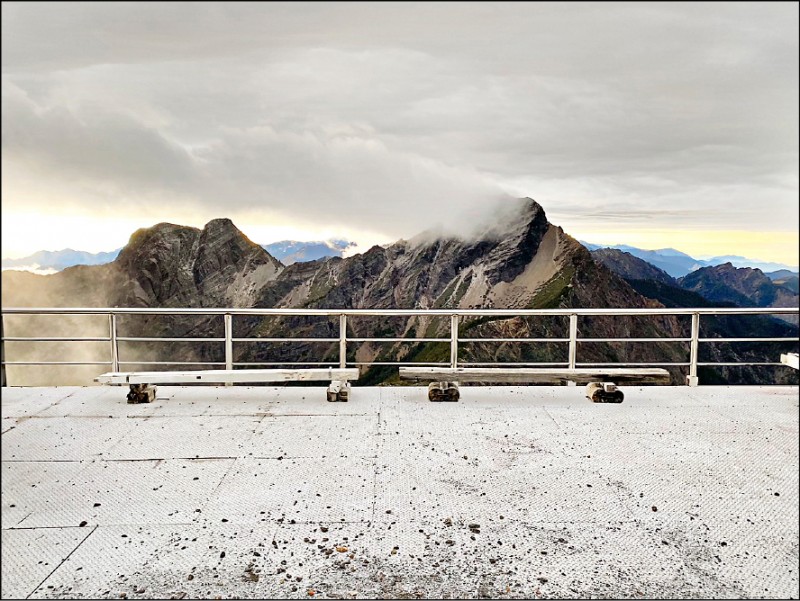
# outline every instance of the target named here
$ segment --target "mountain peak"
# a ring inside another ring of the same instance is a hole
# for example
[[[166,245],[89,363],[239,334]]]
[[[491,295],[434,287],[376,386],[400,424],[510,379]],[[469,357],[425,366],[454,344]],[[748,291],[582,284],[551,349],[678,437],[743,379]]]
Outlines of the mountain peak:
[[[700,268],[680,279],[680,285],[684,288],[698,293],[712,301],[732,302],[740,306],[796,306],[798,296],[791,290],[777,285],[759,269],[747,267],[736,267],[731,261],[719,265]]]
[[[215,231],[216,230],[234,230],[238,231],[238,228],[234,224],[231,219],[227,218],[215,218],[206,223],[203,230]]]
[[[523,197],[518,199],[524,210],[530,212],[536,212],[540,211],[544,212],[544,208],[536,201],[530,197]]]

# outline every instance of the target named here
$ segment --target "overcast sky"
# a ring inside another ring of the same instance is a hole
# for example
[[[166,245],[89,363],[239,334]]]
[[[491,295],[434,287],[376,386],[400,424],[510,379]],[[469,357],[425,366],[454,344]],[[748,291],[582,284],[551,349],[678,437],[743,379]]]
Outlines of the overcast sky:
[[[365,244],[408,238],[440,221],[455,231],[482,220],[496,198],[530,196],[541,202],[551,220],[576,237],[592,241],[630,243],[649,248],[672,246],[697,254],[743,254],[798,264],[798,3],[629,4],[149,3],[2,3],[2,170],[3,257],[68,246],[96,252],[121,247],[135,228],[165,221],[200,226],[213,217],[228,216],[256,242],[341,236]]]

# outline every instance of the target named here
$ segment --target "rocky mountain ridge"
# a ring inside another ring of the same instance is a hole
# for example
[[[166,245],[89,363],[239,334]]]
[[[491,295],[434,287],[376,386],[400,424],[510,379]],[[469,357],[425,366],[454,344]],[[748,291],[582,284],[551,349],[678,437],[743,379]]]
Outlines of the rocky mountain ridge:
[[[716,266],[701,268],[678,280],[679,285],[685,289],[696,292],[712,302],[731,302],[739,306],[774,307],[796,307],[798,303],[798,294],[790,289],[775,283],[759,269],[745,268],[738,268],[729,263]]]
[[[591,251],[592,257],[626,280],[651,280],[673,286],[678,286],[677,280],[665,271],[630,253],[621,250],[610,248],[602,248]]]
[[[654,250],[647,250],[623,244],[611,245],[594,244],[589,242],[580,242],[590,251],[605,249],[616,250],[626,252],[653,265],[666,272],[672,277],[677,278],[687,275],[696,269],[730,263],[739,268],[747,267],[761,269],[767,276],[772,277],[771,273],[777,271],[785,271],[791,276],[798,276],[798,267],[754,259],[737,255],[718,256],[707,259],[698,259],[678,250],[671,248],[666,248]]]
[[[780,274],[775,278],[756,269],[748,268],[738,268],[729,263],[717,266],[701,268],[684,277],[677,279],[673,278],[663,271],[641,259],[618,249],[605,248],[591,251],[593,258],[603,264],[630,283],[637,291],[642,292],[637,282],[649,281],[695,293],[704,300],[718,305],[730,303],[735,306],[746,307],[796,307],[800,301],[797,292],[782,282],[792,280],[779,280]]]
[[[285,269],[282,264],[242,234],[229,219],[211,220],[203,229],[164,223],[137,230],[115,260],[108,264],[92,266],[74,266],[57,273],[45,276],[13,271],[3,271],[3,305],[8,306],[30,306],[33,299],[41,306],[192,307],[217,306],[250,306],[264,286],[275,279]]]
[[[200,229],[165,223],[136,232],[115,262],[100,266],[71,268],[47,277],[3,272],[3,305],[8,306],[270,307],[353,308],[445,308],[662,307],[661,302],[645,297],[601,263],[595,261],[582,245],[548,220],[542,207],[531,199],[521,199],[481,234],[467,240],[425,232],[417,237],[346,258],[334,257],[285,266],[244,236],[228,219],[217,219]],[[448,344],[417,342],[416,338],[447,338],[450,327],[448,319],[427,316],[411,318],[360,317],[348,320],[349,338],[406,338],[407,342],[365,342],[348,346],[348,360],[360,364],[399,360],[427,363],[445,361],[449,356]],[[642,317],[581,317],[578,334],[583,337],[685,337],[689,325],[672,316]],[[567,362],[565,343],[502,343],[478,342],[461,344],[459,360],[465,362]],[[338,333],[338,320],[306,317],[276,318],[240,316],[234,320],[234,337],[335,337]],[[684,362],[688,351],[675,343],[580,343],[579,362]],[[567,321],[564,317],[463,319],[461,337],[566,337]],[[338,344],[300,342],[281,344],[234,344],[234,360],[254,364],[287,364],[295,361],[338,362]],[[123,336],[221,336],[220,319],[174,316],[118,320]],[[213,343],[135,343],[124,348],[128,360],[190,361],[216,365],[223,359],[221,345]],[[396,370],[373,365],[365,373],[360,383],[378,383],[396,379]],[[684,381],[679,368],[673,369],[676,383]]]

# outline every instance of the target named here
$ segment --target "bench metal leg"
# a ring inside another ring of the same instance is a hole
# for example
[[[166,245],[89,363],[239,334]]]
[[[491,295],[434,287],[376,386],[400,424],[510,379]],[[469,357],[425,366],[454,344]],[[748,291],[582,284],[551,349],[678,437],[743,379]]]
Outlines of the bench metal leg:
[[[458,382],[452,381],[442,381],[440,382],[430,382],[428,389],[428,397],[431,402],[457,402],[460,397],[459,387]]]
[[[157,388],[155,385],[143,384],[131,384],[130,389],[127,395],[127,401],[129,404],[148,403],[155,401]]]
[[[350,384],[346,381],[332,381],[327,390],[327,398],[328,402],[345,402],[349,401],[350,391]]]
[[[623,392],[613,383],[606,382],[606,383],[594,382],[588,384],[586,388],[586,396],[596,403],[622,403],[624,398]]]

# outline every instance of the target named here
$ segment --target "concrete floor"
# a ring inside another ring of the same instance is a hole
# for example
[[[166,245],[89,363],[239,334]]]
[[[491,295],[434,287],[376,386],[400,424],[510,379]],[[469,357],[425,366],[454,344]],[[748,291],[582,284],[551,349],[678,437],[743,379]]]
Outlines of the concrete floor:
[[[354,388],[349,403],[326,403],[324,388],[210,387],[159,387],[157,402],[147,405],[126,405],[124,388],[3,388],[2,393],[2,597],[65,598],[391,597],[798,598],[798,388],[779,387],[628,387],[623,405],[592,404],[573,387],[464,387],[460,403],[429,403],[424,388]]]

